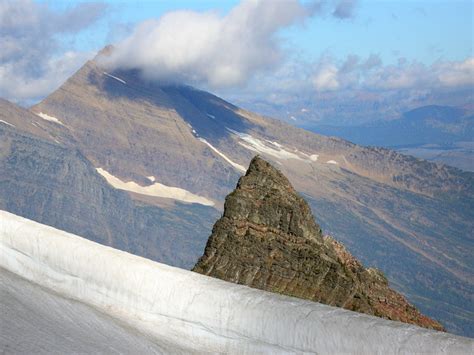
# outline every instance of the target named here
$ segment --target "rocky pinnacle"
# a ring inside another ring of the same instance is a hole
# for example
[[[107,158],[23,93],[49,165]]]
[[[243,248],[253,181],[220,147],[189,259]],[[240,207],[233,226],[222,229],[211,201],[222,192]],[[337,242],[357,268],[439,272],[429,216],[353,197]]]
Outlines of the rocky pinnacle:
[[[294,189],[286,177],[266,161],[257,156],[251,162],[245,176],[241,177],[235,190],[227,196],[223,215],[214,226],[203,255],[193,269],[193,271],[228,281],[260,289],[323,303],[392,320],[400,321],[438,330],[444,330],[439,323],[423,315],[400,294],[389,288],[387,280],[381,272],[372,268],[367,269],[345,249],[343,245],[330,237],[324,236],[307,203]]]

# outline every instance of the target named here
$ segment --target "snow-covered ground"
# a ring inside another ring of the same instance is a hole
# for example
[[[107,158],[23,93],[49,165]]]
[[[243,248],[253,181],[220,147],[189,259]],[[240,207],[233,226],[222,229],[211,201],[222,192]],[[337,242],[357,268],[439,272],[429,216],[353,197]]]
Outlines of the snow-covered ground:
[[[101,168],[96,168],[97,172],[105,178],[109,184],[113,186],[114,188],[128,191],[144,195],[157,197],[168,198],[190,203],[196,203],[208,206],[214,206],[214,202],[204,197],[194,194],[191,192],[181,188],[176,187],[172,187],[156,182],[151,185],[146,186],[142,186],[133,181],[125,182],[116,177],[105,170]],[[151,181],[150,176],[148,179]]]
[[[441,353],[451,354],[472,352],[474,344],[473,340],[348,311],[311,302],[252,289],[158,263],[95,243],[80,237],[26,219],[0,210],[0,267],[64,296],[92,306],[108,315],[116,318],[160,346],[166,346],[167,352],[224,353],[356,353],[360,354]],[[9,339],[1,337],[1,348],[7,349]],[[78,341],[90,341],[81,333],[77,333]],[[35,341],[25,336],[24,342]],[[2,312],[1,317],[8,316]]]
[[[0,270],[0,353],[13,354],[72,354],[115,354],[119,353],[140,354],[166,353],[166,348],[158,346],[153,340],[144,336],[117,320],[85,304],[67,298],[43,288],[1,268]]]

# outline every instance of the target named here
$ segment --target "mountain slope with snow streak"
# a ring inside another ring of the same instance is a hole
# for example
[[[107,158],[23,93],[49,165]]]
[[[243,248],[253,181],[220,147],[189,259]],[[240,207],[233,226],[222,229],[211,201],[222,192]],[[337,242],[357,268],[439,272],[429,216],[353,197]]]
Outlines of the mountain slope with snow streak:
[[[0,211],[0,267],[62,295],[90,305],[105,313],[126,323],[141,333],[153,338],[156,343],[175,347],[177,352],[276,353],[303,352],[330,353],[340,352],[361,353],[411,353],[415,352],[444,353],[469,353],[474,347],[474,340],[385,320],[311,302],[252,289],[161,264],[92,242],[77,236],[25,219],[4,211]],[[4,350],[7,344],[0,344]]]

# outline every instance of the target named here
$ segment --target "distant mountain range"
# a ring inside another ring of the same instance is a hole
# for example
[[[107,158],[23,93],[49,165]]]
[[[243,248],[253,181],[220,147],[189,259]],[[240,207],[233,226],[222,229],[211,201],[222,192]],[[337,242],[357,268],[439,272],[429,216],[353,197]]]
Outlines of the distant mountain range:
[[[449,331],[474,336],[473,280],[474,174],[403,155],[388,149],[363,147],[338,138],[322,136],[241,109],[209,93],[186,86],[162,85],[144,80],[136,71],[108,71],[93,60],[88,62],[57,90],[29,111],[0,100],[0,208],[42,223],[48,224],[108,245],[175,266],[191,268],[203,251],[213,223],[223,211],[224,199],[247,168],[252,157],[259,154],[279,168],[309,203],[323,229],[345,244],[350,251],[368,267],[377,267],[385,273],[393,287],[403,293],[424,313],[441,322]]]
[[[310,125],[305,127],[310,130],[325,135],[341,137],[357,144],[386,147],[400,151],[404,153],[446,164],[470,171],[474,171],[474,116],[471,112],[464,109],[445,106],[424,106],[405,113],[398,119],[387,121],[377,121],[357,126]]]

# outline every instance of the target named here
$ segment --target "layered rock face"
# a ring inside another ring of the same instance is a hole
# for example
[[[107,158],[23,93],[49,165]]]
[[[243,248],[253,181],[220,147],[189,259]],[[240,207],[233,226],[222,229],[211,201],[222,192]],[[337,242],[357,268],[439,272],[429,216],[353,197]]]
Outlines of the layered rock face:
[[[348,253],[342,245],[330,237],[324,237],[320,227],[315,221],[310,208],[304,199],[298,195],[286,177],[267,162],[257,156],[251,162],[247,173],[239,181],[237,187],[226,199],[224,213],[221,219],[215,224],[204,253],[193,270],[199,273],[260,289],[315,301],[389,319],[396,320],[438,330],[444,330],[439,323],[423,315],[416,309],[401,295],[389,288],[387,280],[381,272],[375,269],[367,269],[357,260]]]

